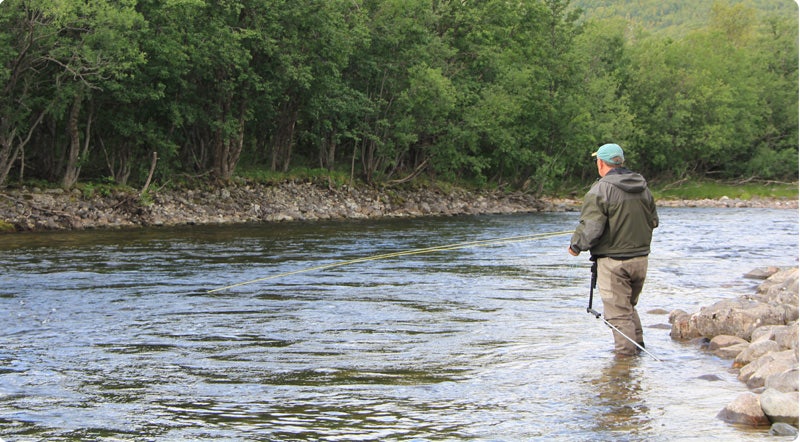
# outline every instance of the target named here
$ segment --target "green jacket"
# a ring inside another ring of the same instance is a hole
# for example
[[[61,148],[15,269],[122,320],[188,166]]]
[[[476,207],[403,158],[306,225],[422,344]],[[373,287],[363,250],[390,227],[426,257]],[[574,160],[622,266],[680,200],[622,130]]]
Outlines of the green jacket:
[[[572,237],[570,247],[573,251],[578,252],[589,250],[593,257],[629,258],[649,255],[653,229],[658,226],[659,221],[653,197],[647,186],[646,180],[639,174],[624,168],[617,168],[610,171],[593,185],[584,198],[579,224]]]

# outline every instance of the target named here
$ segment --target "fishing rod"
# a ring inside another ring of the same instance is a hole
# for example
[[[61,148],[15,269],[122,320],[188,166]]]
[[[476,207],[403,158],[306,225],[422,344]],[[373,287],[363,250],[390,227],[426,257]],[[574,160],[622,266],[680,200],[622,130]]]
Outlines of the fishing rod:
[[[591,269],[591,280],[589,302],[586,311],[602,321],[609,327],[633,344],[640,350],[644,352],[657,361],[660,362],[662,361],[644,348],[644,346],[636,342],[601,316],[603,315],[592,308],[593,296],[593,292],[597,282],[597,262],[593,261]]]
[[[453,250],[471,247],[478,247],[517,242],[521,242],[553,237],[572,233],[574,231],[561,231],[559,232],[553,232],[537,234],[515,236],[497,239],[472,241],[439,246],[407,250],[358,258],[350,260],[326,264],[254,279],[208,290],[206,293],[213,293],[233,288],[287,276],[359,263],[403,256]]]

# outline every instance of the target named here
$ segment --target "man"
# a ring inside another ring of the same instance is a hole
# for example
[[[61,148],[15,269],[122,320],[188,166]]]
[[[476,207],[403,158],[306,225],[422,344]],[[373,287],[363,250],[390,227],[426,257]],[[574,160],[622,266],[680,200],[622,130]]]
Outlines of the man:
[[[618,144],[603,144],[595,153],[597,170],[601,178],[593,185],[584,197],[579,223],[572,237],[569,249],[570,255],[577,256],[583,251],[590,251],[592,260],[597,263],[597,285],[603,302],[605,319],[627,337],[644,347],[642,328],[636,306],[645,281],[653,229],[659,225],[654,200],[645,180],[642,176],[623,167],[624,153]],[[640,349],[616,331],[612,331],[615,343],[615,352],[621,356],[636,355]]]

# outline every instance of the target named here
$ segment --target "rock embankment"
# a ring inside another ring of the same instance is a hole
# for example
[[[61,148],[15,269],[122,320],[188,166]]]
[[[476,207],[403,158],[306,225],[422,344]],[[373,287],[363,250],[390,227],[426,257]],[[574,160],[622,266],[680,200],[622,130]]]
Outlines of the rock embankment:
[[[279,185],[243,184],[203,190],[176,190],[153,192],[143,199],[136,193],[117,192],[110,195],[86,195],[77,189],[72,191],[28,189],[8,190],[0,194],[0,225],[0,230],[11,231],[68,230],[156,226],[248,223],[255,222],[311,221],[335,219],[363,219],[389,217],[440,216],[473,214],[576,210],[574,202],[567,200],[541,200],[529,194],[493,192],[473,193],[459,189],[448,191],[426,189],[413,191],[403,190],[382,190],[366,187],[355,188],[345,187],[333,188],[318,184],[289,182]]]
[[[732,369],[738,370],[738,379],[749,387],[750,392],[742,394],[720,412],[718,417],[730,423],[757,426],[770,426],[772,434],[787,435],[797,435],[798,419],[798,268],[781,269],[773,268],[755,270],[745,276],[765,280],[758,287],[755,294],[730,300],[722,300],[691,314],[681,310],[675,310],[670,314],[671,336],[677,340],[691,340],[719,357],[732,360]]]

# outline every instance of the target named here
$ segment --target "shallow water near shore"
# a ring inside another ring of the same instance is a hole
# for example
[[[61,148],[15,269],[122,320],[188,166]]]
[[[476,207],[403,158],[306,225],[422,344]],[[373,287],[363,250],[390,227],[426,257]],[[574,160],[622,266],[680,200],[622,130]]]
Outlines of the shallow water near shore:
[[[307,269],[371,256],[465,242],[571,230],[577,221],[577,213],[475,216],[346,222],[276,224],[0,235],[0,438],[7,440],[581,440],[780,440],[763,429],[735,428],[716,419],[717,412],[747,389],[729,370],[730,362],[670,339],[666,312],[678,308],[693,312],[720,299],[753,293],[758,282],[741,277],[754,267],[798,265],[798,213],[792,209],[661,209],[651,255],[649,277],[639,304],[648,349],[662,361],[645,356],[621,361],[613,358],[611,331],[587,312],[589,259],[567,255],[568,235],[379,259],[311,271]],[[268,279],[209,293],[213,289],[264,278]]]

